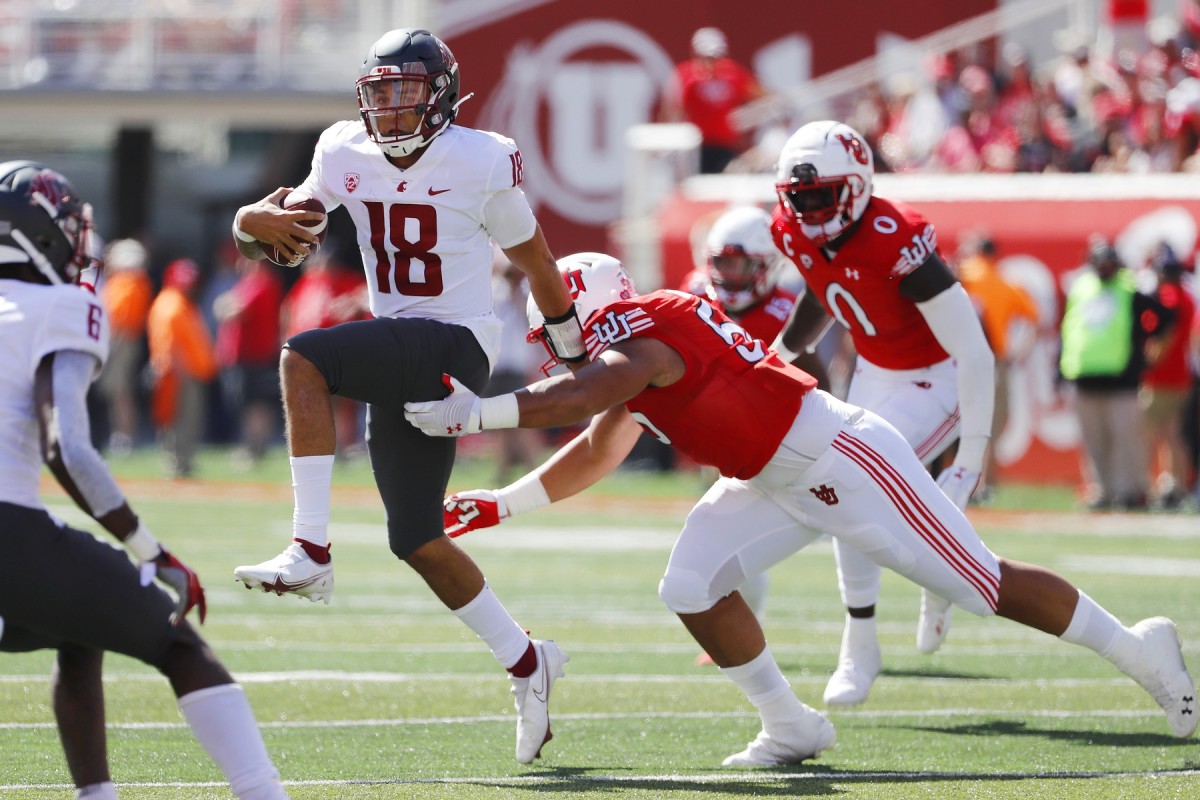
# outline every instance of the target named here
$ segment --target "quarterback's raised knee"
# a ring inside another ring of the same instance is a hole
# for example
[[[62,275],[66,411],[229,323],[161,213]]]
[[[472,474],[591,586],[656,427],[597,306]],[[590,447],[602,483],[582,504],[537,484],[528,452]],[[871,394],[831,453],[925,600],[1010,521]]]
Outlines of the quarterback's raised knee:
[[[694,572],[680,570],[676,571],[668,571],[661,580],[659,586],[659,596],[667,607],[676,614],[690,614],[701,613],[712,608],[720,598],[714,596],[709,582]]]

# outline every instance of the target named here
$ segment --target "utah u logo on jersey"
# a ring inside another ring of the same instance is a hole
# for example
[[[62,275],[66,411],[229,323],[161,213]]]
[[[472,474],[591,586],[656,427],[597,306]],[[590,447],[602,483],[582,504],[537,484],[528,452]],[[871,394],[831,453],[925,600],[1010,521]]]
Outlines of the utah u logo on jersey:
[[[813,487],[808,490],[819,500],[829,506],[838,505],[839,499],[834,488],[823,483],[820,487]]]
[[[596,334],[599,344],[609,345],[630,338],[633,334],[625,314],[618,315],[610,310],[603,319],[598,321],[592,327]]]
[[[928,224],[920,235],[913,234],[911,247],[906,246],[901,248],[902,262],[906,262],[913,267],[921,265],[937,247],[936,231],[932,225]]]

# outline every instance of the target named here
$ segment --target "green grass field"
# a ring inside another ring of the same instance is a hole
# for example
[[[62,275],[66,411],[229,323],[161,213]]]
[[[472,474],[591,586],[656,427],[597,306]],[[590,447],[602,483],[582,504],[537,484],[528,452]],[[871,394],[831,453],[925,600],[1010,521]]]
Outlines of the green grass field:
[[[484,648],[387,549],[381,507],[362,462],[339,467],[332,530],[338,587],[330,607],[245,590],[232,580],[232,567],[275,555],[289,535],[291,501],[282,457],[247,473],[232,473],[226,453],[206,453],[194,483],[157,482],[152,456],[116,463],[134,504],[165,543],[200,572],[209,593],[208,639],[244,685],[293,798],[729,798],[831,796],[854,798],[1200,798],[1200,739],[1174,740],[1152,699],[1092,653],[1000,619],[980,620],[958,611],[947,645],[931,658],[914,650],[917,587],[887,574],[879,614],[886,667],[866,705],[829,714],[839,733],[838,745],[819,759],[787,770],[722,770],[719,762],[758,733],[757,717],[736,688],[710,667],[694,666],[695,644],[655,595],[657,583],[682,515],[704,486],[699,475],[618,474],[578,499],[458,540],[478,560],[500,598],[535,636],[556,639],[572,657],[553,697],[554,739],[532,767],[513,761],[513,712],[505,676]],[[972,514],[995,552],[1060,570],[1126,622],[1161,613],[1177,620],[1193,670],[1200,668],[1200,531],[1193,516],[1077,515],[1069,490],[1008,487],[994,508]],[[123,798],[230,798],[220,774],[189,735],[164,679],[135,661],[110,654],[105,665],[112,770]],[[831,547],[822,541],[774,569],[766,626],[771,646],[798,695],[816,707],[837,656],[841,619]],[[0,656],[0,798],[73,798],[48,704],[50,653]],[[491,486],[487,462],[463,461],[452,488]],[[92,528],[61,494],[48,494],[54,511],[75,524]]]

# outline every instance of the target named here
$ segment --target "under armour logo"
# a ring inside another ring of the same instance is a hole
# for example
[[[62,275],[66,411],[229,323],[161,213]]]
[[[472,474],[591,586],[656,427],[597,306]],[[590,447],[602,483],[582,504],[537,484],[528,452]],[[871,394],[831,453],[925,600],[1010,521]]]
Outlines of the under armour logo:
[[[834,488],[824,484],[819,487],[814,487],[809,489],[817,499],[829,506],[835,505],[839,503],[839,499]]]
[[[845,268],[845,274],[848,279],[855,280],[860,280],[860,275],[858,270],[849,268]]]
[[[456,424],[452,426],[447,426],[446,430],[448,435],[452,435],[457,432],[461,432],[463,429],[461,424]]]
[[[398,192],[402,192],[406,191],[407,181],[402,181],[397,185],[396,190]]]

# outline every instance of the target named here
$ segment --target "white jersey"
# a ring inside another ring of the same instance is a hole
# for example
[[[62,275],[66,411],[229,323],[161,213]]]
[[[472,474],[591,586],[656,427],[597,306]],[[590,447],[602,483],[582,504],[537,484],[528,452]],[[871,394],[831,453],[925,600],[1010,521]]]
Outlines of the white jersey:
[[[37,367],[45,356],[60,351],[79,351],[96,357],[96,369],[93,377],[98,375],[108,353],[109,324],[98,297],[74,285],[51,286],[14,280],[0,280],[0,501],[35,508],[43,508],[38,492],[42,461],[34,402],[34,378]]]
[[[513,141],[494,133],[451,126],[435,139],[414,166],[404,170],[392,165],[366,133],[362,121],[343,121],[326,128],[316,145],[311,172],[297,190],[321,201],[328,211],[344,205],[355,225],[370,296],[370,309],[375,316],[427,318],[462,325],[472,330],[493,365],[499,348],[501,324],[493,312],[491,281],[493,254],[491,239],[504,249],[530,240],[537,224],[519,185],[523,176],[519,151]]]

